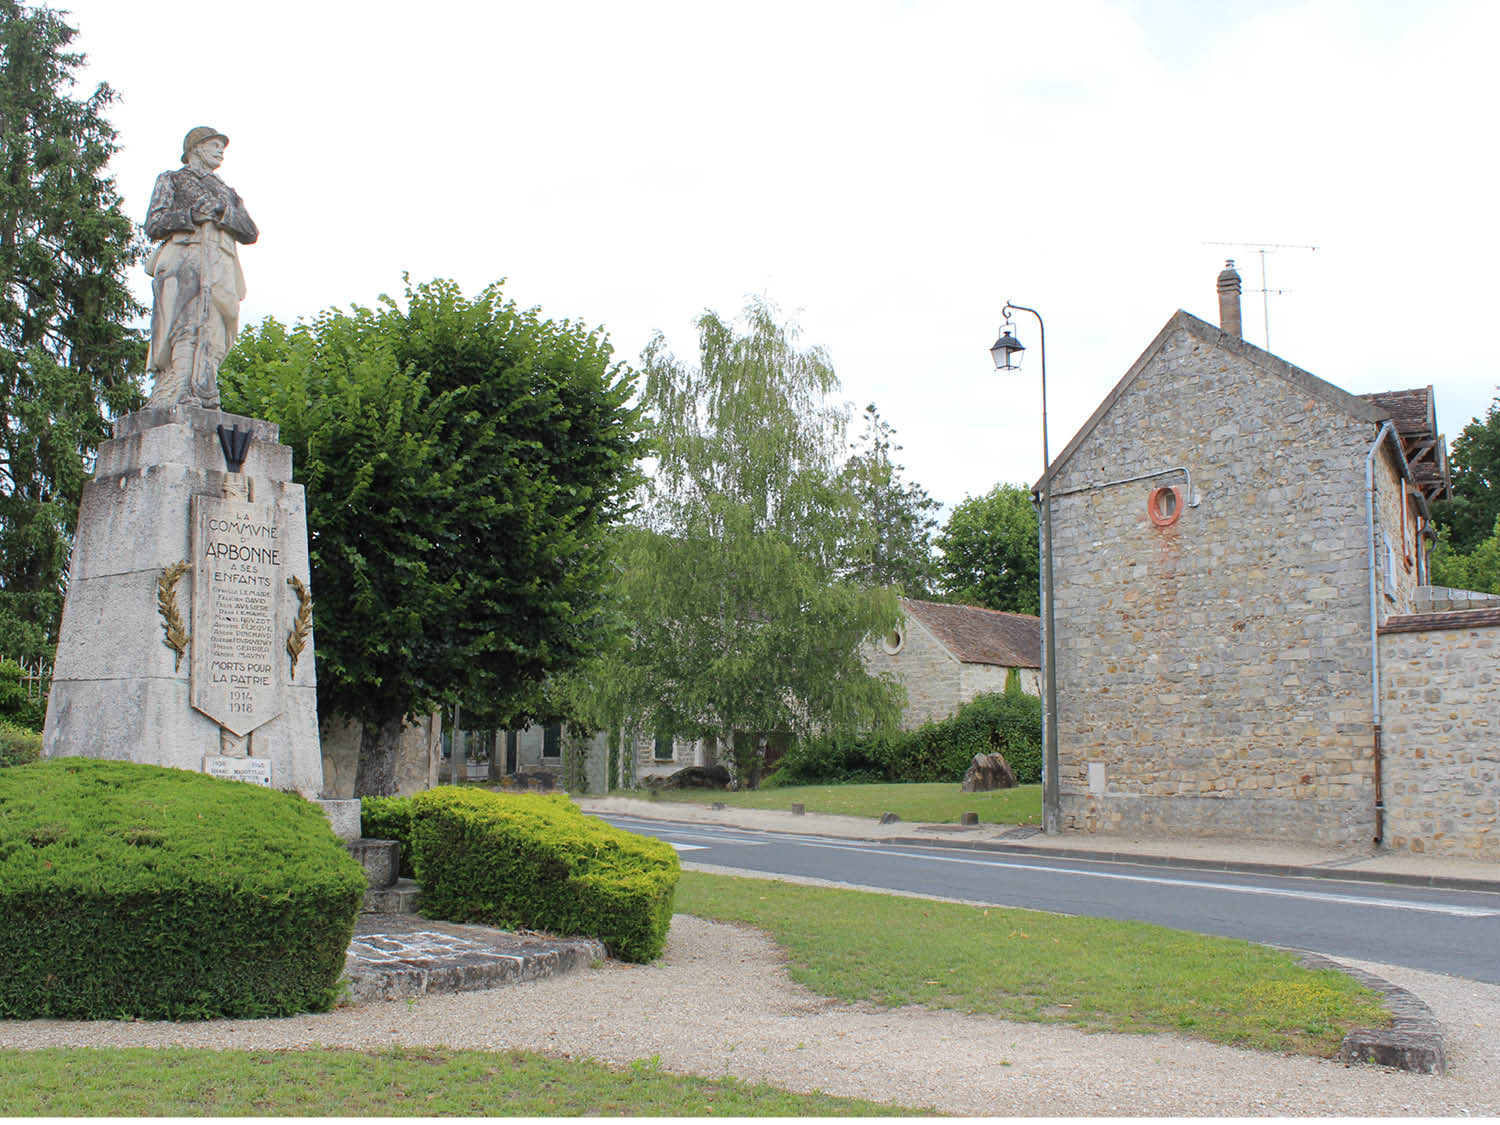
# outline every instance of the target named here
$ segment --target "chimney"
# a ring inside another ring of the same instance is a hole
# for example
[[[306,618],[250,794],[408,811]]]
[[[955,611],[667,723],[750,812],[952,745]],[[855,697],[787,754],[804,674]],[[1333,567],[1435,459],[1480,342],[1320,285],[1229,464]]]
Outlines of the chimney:
[[[1218,275],[1217,284],[1221,330],[1236,337],[1242,337],[1240,301],[1241,285],[1241,278],[1234,268],[1233,259],[1226,261],[1226,268]]]

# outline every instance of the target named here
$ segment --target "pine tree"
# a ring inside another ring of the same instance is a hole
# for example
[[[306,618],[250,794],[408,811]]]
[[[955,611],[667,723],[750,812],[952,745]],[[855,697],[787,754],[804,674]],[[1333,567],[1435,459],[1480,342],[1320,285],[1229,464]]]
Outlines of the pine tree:
[[[845,548],[847,576],[861,585],[891,587],[910,597],[929,597],[936,576],[932,534],[938,523],[932,515],[940,506],[921,485],[903,479],[904,468],[892,458],[902,448],[895,440],[895,429],[881,417],[873,402],[865,408],[861,438],[843,469],[843,478],[856,500],[851,536]]]
[[[27,658],[50,656],[55,644],[69,553],[82,487],[98,443],[107,437],[110,417],[139,404],[145,342],[129,322],[144,311],[126,287],[126,272],[140,257],[140,245],[105,166],[116,149],[115,133],[102,115],[115,96],[106,84],[79,100],[71,92],[84,56],[65,50],[76,34],[55,11],[0,0],[0,653]]]

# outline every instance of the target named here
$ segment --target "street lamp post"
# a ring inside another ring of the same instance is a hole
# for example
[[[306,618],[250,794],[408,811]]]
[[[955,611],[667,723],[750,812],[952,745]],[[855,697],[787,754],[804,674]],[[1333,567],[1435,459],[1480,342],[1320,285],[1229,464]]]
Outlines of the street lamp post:
[[[1046,413],[1045,350],[1045,327],[1041,316],[1036,310],[1008,302],[1003,309],[1005,323],[991,353],[998,370],[1018,370],[1020,364],[1012,362],[1025,348],[1012,334],[1011,313],[1017,311],[1027,312],[1037,318],[1040,334],[1043,460],[1041,537],[1042,541],[1042,577],[1044,680],[1044,733],[1045,747],[1043,789],[1043,829],[1048,834],[1058,834],[1061,829],[1056,695],[1055,630],[1051,514],[1051,486]]]

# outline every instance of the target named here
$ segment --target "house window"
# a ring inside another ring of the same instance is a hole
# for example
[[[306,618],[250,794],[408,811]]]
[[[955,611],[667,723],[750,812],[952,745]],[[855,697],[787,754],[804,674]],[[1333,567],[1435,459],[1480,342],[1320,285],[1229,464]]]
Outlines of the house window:
[[[544,728],[542,758],[561,758],[561,724],[550,724]]]
[[[1182,509],[1182,490],[1175,486],[1153,488],[1149,493],[1147,504],[1148,514],[1154,526],[1163,528],[1175,524],[1180,517]]]
[[[675,759],[673,738],[669,735],[658,734],[655,738],[654,745],[654,760],[659,761],[671,761]]]
[[[905,637],[904,630],[898,626],[886,634],[882,639],[882,647],[887,654],[894,655],[898,654],[904,646]]]

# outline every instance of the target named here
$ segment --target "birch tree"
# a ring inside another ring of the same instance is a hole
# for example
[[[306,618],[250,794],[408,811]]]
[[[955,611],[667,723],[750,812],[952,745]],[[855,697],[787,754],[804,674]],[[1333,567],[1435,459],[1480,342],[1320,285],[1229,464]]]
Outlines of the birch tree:
[[[859,653],[865,638],[893,628],[900,618],[894,594],[840,577],[840,552],[855,516],[856,498],[839,472],[848,414],[833,399],[840,385],[823,350],[798,347],[796,326],[779,323],[772,305],[753,299],[738,327],[710,311],[698,318],[698,363],[678,361],[660,335],[649,344],[642,358],[643,404],[656,457],[655,473],[636,521],[618,535],[621,609],[630,623],[629,638],[602,674],[618,688],[619,714],[631,711],[651,732],[727,743],[742,783],[755,784],[766,748],[812,732],[892,727],[899,713],[900,690],[867,674]]]

